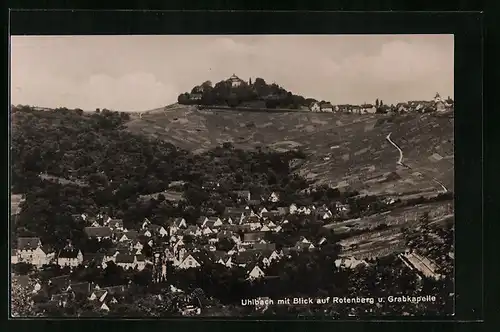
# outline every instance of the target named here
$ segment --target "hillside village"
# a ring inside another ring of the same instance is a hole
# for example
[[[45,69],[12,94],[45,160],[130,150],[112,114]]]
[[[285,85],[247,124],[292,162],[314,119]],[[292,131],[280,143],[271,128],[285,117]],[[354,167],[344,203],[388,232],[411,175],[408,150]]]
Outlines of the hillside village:
[[[326,225],[342,216],[349,216],[350,206],[337,201],[330,209],[327,205],[296,206],[280,206],[279,196],[276,192],[256,200],[247,192],[237,192],[244,204],[237,207],[228,207],[221,216],[199,217],[195,224],[188,224],[184,218],[170,219],[160,225],[154,224],[146,218],[138,229],[125,229],[123,221],[103,214],[92,216],[86,214],[74,215],[74,219],[85,225],[85,235],[96,244],[97,252],[90,252],[74,247],[69,240],[66,247],[56,252],[41,242],[40,237],[17,238],[17,248],[12,250],[11,264],[29,264],[41,271],[55,265],[67,273],[47,279],[36,277],[31,292],[47,298],[47,305],[65,308],[75,299],[83,297],[97,311],[108,312],[122,301],[132,285],[130,281],[124,284],[101,285],[95,280],[85,281],[74,279],[75,271],[90,268],[105,270],[112,265],[133,273],[148,271],[150,282],[165,284],[177,292],[184,292],[179,284],[174,285],[172,276],[182,270],[194,270],[218,264],[228,270],[241,271],[249,284],[262,280],[271,280],[281,277],[272,266],[282,260],[293,260],[296,255],[319,250],[335,243],[334,233],[315,233],[312,228],[307,232],[294,232],[294,225],[299,219],[319,226]],[[388,231],[400,239],[387,237],[387,231],[384,224],[372,225],[373,231],[361,231],[360,239],[350,237],[340,242],[340,256],[334,262],[337,269],[353,269],[360,266],[368,266],[378,257],[394,254],[420,279],[424,277],[439,280],[441,267],[405,245],[404,236],[396,227]],[[185,315],[201,314],[207,309],[191,299],[176,309],[178,314]],[[377,245],[373,245],[364,252],[358,252],[363,243],[369,243],[371,238],[381,242]],[[453,212],[449,209],[433,217],[433,221]],[[296,242],[283,245],[283,239],[296,238]],[[440,244],[443,240],[442,236],[431,232]],[[385,201],[389,207],[395,201]],[[445,264],[449,270],[449,259]],[[264,206],[275,206],[268,209]]]
[[[387,105],[382,100],[376,99],[374,104],[364,103],[360,105],[342,104],[335,105],[330,102],[317,100],[296,95],[274,83],[269,85],[263,78],[256,78],[253,84],[251,78],[246,82],[234,74],[230,77],[212,86],[212,82],[208,81],[196,86],[188,93],[181,94],[178,99],[179,104],[191,104],[207,106],[223,106],[253,109],[262,108],[272,109],[278,107],[282,110],[286,108],[305,111],[334,113],[335,112],[357,114],[392,114],[442,112],[453,109],[454,101],[448,96],[445,100],[437,92],[432,100],[416,100]]]
[[[94,316],[147,315],[152,316],[273,315],[296,312],[297,308],[268,307],[262,313],[259,308],[241,306],[241,299],[295,296],[357,296],[362,292],[368,294],[439,294],[439,300],[427,306],[409,303],[403,306],[311,307],[301,309],[311,315],[325,309],[334,317],[350,316],[451,312],[453,300],[454,227],[453,191],[436,191],[436,185],[416,171],[409,175],[425,185],[421,188],[393,161],[386,163],[394,169],[366,182],[411,184],[413,190],[397,193],[393,190],[382,194],[356,191],[347,179],[335,178],[337,186],[315,184],[295,171],[316,157],[307,150],[269,151],[259,148],[251,152],[235,147],[229,141],[197,155],[161,140],[132,132],[125,126],[134,121],[129,115],[104,109],[88,115],[80,110],[42,110],[25,106],[16,108],[19,130],[13,141],[19,152],[15,161],[11,212],[12,242],[11,259],[14,300],[13,310],[19,315],[46,316]],[[453,110],[453,101],[436,95],[432,101],[413,101],[389,106],[378,100],[372,105],[337,105],[292,94],[275,84],[267,85],[263,79],[246,82],[234,76],[213,86],[209,81],[178,97],[179,104],[206,105],[247,108],[287,108],[310,113],[375,114],[386,117],[396,114],[445,112]],[[321,162],[353,161],[335,156],[336,150],[329,147],[329,154]],[[342,172],[357,173],[355,167]],[[230,91],[226,97],[219,91]]]

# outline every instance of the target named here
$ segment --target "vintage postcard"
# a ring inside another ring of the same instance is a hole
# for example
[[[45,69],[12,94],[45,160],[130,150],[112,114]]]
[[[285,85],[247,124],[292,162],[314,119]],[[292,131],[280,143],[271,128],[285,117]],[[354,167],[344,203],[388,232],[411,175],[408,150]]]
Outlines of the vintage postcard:
[[[454,256],[454,38],[452,34],[400,35],[137,35],[11,36],[11,223],[11,316],[16,317],[228,317],[325,317],[335,319],[354,317],[453,316],[455,311]]]

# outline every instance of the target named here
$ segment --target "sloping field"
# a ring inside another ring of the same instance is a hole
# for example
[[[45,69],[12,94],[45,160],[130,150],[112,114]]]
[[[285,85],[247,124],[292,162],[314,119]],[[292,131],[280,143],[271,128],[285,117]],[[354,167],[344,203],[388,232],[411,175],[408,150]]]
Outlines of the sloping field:
[[[183,199],[183,194],[184,193],[170,190],[169,191],[165,191],[151,194],[147,195],[140,195],[139,197],[144,200],[148,200],[152,198],[157,199],[160,194],[162,194],[167,201],[179,201]]]
[[[43,173],[40,176],[41,179],[57,183],[64,185],[68,185],[68,184],[80,186],[88,186],[88,184],[83,181],[79,180],[72,180]]]
[[[382,213],[369,216],[362,219],[353,219],[340,222],[335,222],[325,225],[324,227],[332,229],[337,233],[347,232],[356,230],[367,229],[372,229],[383,224],[385,224],[390,227],[407,227],[416,223],[421,216],[425,213],[429,213],[429,221],[432,223],[437,222],[453,213],[453,205],[449,202],[436,202],[434,203],[430,203],[396,209]],[[359,235],[360,242],[366,235]]]
[[[20,211],[20,205],[23,200],[23,199],[22,195],[18,194],[11,194],[11,214],[18,214]]]
[[[340,188],[348,186],[361,192],[373,194],[430,191],[444,191],[436,180],[442,183],[448,190],[452,191],[454,179],[453,164],[453,117],[440,117],[430,114],[414,114],[392,117],[378,114],[364,115],[296,112],[272,113],[219,110],[198,110],[193,106],[174,105],[167,108],[143,112],[140,118],[136,118],[127,124],[128,130],[166,140],[180,147],[197,152],[201,152],[226,142],[232,142],[234,146],[240,148],[269,147],[281,151],[299,147],[309,155],[307,161],[298,168],[297,172],[311,180]],[[399,158],[399,151],[385,139],[390,132],[392,140],[403,150],[403,162],[412,169],[396,165]]]

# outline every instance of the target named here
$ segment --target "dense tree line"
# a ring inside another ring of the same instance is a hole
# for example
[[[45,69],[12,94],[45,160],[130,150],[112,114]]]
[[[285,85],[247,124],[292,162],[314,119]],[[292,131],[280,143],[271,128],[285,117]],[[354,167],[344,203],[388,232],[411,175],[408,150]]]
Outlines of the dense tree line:
[[[292,199],[295,192],[306,187],[308,182],[292,173],[289,166],[291,160],[306,157],[300,150],[283,153],[259,150],[247,151],[236,149],[229,143],[202,154],[195,155],[166,142],[132,134],[122,128],[129,117],[125,114],[106,110],[89,113],[72,110],[60,109],[49,111],[38,111],[28,107],[14,107],[12,111],[12,192],[25,194],[26,199],[14,226],[17,235],[36,235],[42,238],[43,243],[59,248],[65,245],[68,238],[80,245],[84,240],[83,223],[72,218],[73,214],[104,212],[116,218],[123,218],[126,227],[135,228],[146,217],[163,224],[170,217],[184,217],[190,222],[194,222],[201,214],[211,210],[222,213],[226,205],[235,204],[234,190],[248,190],[268,194],[272,191],[281,191],[284,198]],[[161,195],[154,199],[144,201],[140,196],[160,192],[168,189],[170,182],[179,180],[185,181],[183,200],[177,203],[168,201]],[[79,181],[62,184],[39,177],[41,173],[64,179],[74,179]]]
[[[16,236],[40,236],[43,243],[57,249],[62,248],[70,238],[75,245],[87,252],[96,252],[98,246],[85,238],[83,229],[86,225],[72,214],[105,212],[117,218],[122,218],[126,228],[138,228],[145,217],[160,225],[172,217],[183,216],[192,224],[197,217],[211,210],[220,214],[226,206],[233,206],[237,199],[231,192],[240,189],[265,195],[277,190],[281,195],[280,205],[308,203],[327,204],[333,210],[333,203],[338,200],[351,204],[354,216],[384,210],[383,204],[374,196],[359,197],[357,193],[342,193],[327,187],[321,187],[309,195],[298,193],[309,186],[306,180],[292,173],[289,165],[292,160],[305,158],[304,152],[296,151],[281,153],[259,150],[247,151],[236,149],[228,143],[202,154],[195,155],[162,141],[131,134],[122,128],[128,119],[127,114],[105,110],[88,113],[78,110],[36,111],[29,107],[14,107],[13,111],[12,148],[12,184],[14,193],[24,193],[26,198],[13,229]],[[245,296],[305,296],[398,294],[404,291],[411,294],[439,294],[440,302],[429,307],[420,307],[418,312],[435,313],[448,308],[448,281],[434,282],[425,279],[421,286],[415,280],[413,271],[409,271],[393,257],[374,262],[370,267],[352,270],[339,270],[334,267],[340,249],[335,244],[341,237],[323,228],[317,217],[312,215],[304,218],[291,217],[282,234],[269,235],[269,241],[276,243],[279,248],[291,246],[303,235],[315,243],[324,236],[329,244],[314,252],[303,252],[271,265],[267,275],[281,278],[269,278],[253,283],[246,282],[246,269],[227,269],[221,265],[208,263],[199,270],[191,269],[170,274],[168,281],[191,292],[201,284],[208,297],[217,298],[223,306],[232,308]],[[124,271],[112,263],[105,269],[79,267],[72,273],[76,281],[97,281],[103,285],[130,283],[146,288],[151,286],[150,269],[139,272]],[[123,302],[109,315],[158,315],[175,312],[171,305],[161,306],[149,292]],[[165,200],[164,196],[144,201],[138,196],[162,191],[168,188],[170,182],[184,180],[184,200],[176,203]],[[62,313],[54,307],[44,309],[60,315],[90,315],[96,311],[82,300],[75,302]],[[54,183],[39,177],[40,172],[63,178],[83,180],[87,185]],[[399,308],[376,308],[381,312],[416,312],[410,305],[403,309]],[[327,307],[331,314],[349,314],[347,308]],[[30,273],[30,268],[18,265],[17,272]],[[436,200],[449,200],[453,194],[440,195]],[[52,274],[63,273],[49,268],[41,273]],[[219,249],[230,247],[232,243],[221,242]],[[325,309],[312,306],[309,310],[318,312]],[[413,241],[419,243],[427,241],[414,236]],[[447,247],[451,246],[452,237],[447,236]],[[272,308],[277,314],[284,309]],[[277,205],[267,204],[271,209]],[[411,203],[422,202],[423,198]]]
[[[188,92],[183,93],[178,96],[178,103],[183,104],[214,105],[221,105],[233,107],[239,106],[243,106],[275,108],[286,108],[297,109],[303,106],[308,106],[315,100],[311,98],[305,98],[302,96],[294,94],[274,83],[269,85],[263,78],[256,78],[254,82],[243,82],[238,86],[232,87],[230,81],[223,80],[212,86],[212,82],[207,81],[200,85],[193,88],[190,93]]]

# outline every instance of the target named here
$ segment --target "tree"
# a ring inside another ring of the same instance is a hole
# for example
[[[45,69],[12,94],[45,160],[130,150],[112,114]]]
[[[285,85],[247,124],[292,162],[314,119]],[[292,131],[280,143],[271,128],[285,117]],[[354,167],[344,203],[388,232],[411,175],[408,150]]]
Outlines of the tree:
[[[178,99],[177,99],[179,104],[188,104],[190,100],[189,99],[189,94],[185,93],[178,95]]]
[[[230,142],[224,142],[222,145],[223,148],[227,150],[229,150],[233,149],[233,144]]]
[[[227,105],[231,107],[235,107],[239,105],[240,102],[238,97],[236,93],[232,93],[228,96],[227,101]]]
[[[201,88],[202,86],[203,90],[207,89],[212,88],[212,82],[209,80],[205,81],[203,84],[202,82]]]
[[[23,262],[19,262],[19,263],[12,265],[12,269],[15,273],[19,275],[24,275],[22,276],[29,274],[32,270],[33,272],[34,266],[31,264]]]
[[[186,189],[185,195],[186,199],[191,205],[198,206],[207,201],[209,197],[209,195],[204,189],[192,187],[187,190]]]
[[[379,105],[379,99],[376,99],[375,105],[378,109]]]
[[[226,252],[232,249],[234,249],[233,248],[235,244],[233,240],[227,237],[223,237],[222,240],[221,238],[217,244],[217,249]]]
[[[425,212],[420,216],[419,221],[420,222],[424,224],[428,224],[429,222],[429,212]]]

